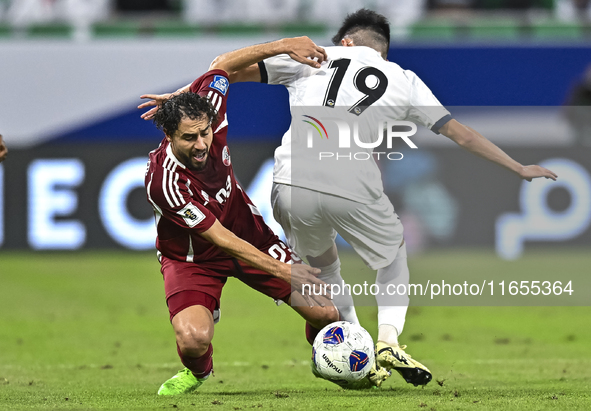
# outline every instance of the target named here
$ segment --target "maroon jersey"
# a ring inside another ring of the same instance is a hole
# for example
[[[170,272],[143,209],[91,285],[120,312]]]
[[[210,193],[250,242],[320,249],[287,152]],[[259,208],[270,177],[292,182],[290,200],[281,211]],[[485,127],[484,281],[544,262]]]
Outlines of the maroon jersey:
[[[173,260],[192,262],[201,262],[231,258],[228,254],[207,241],[199,234],[210,228],[217,219],[226,228],[239,237],[258,248],[265,246],[277,238],[264,222],[262,216],[236,181],[226,140],[228,127],[226,112],[226,105],[229,83],[226,72],[219,70],[211,70],[193,82],[190,90],[208,98],[218,113],[217,122],[212,125],[213,139],[209,152],[207,163],[203,170],[195,171],[188,169],[175,157],[167,140],[163,140],[158,148],[151,152],[145,182],[148,199],[155,211],[158,237],[155,245],[161,254]]]

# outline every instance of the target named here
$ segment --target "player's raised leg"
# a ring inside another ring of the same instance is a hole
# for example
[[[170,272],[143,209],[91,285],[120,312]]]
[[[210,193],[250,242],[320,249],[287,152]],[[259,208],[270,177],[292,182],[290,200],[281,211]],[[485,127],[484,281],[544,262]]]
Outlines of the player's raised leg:
[[[178,354],[185,368],[163,384],[158,391],[158,395],[175,395],[189,393],[201,386],[211,373],[213,365],[212,355],[213,349],[211,342],[214,332],[214,321],[211,308],[200,305],[191,305],[178,312],[172,319],[172,324],[175,332]],[[169,300],[169,305],[179,303],[175,300],[185,300],[185,305],[192,300],[191,295],[200,294],[207,300],[207,296],[196,292],[187,291],[173,295]]]
[[[387,266],[378,270],[376,281],[380,291],[376,294],[376,300],[378,304],[378,341],[376,345],[376,358],[378,365],[389,370],[395,369],[406,381],[416,386],[425,385],[433,379],[431,373],[427,367],[412,358],[403,350],[407,347],[399,345],[398,336],[403,331],[409,300],[408,295],[388,295],[388,289],[394,287],[394,290],[400,284],[405,284],[408,291],[409,275],[407,260],[406,245],[402,243],[393,262]]]

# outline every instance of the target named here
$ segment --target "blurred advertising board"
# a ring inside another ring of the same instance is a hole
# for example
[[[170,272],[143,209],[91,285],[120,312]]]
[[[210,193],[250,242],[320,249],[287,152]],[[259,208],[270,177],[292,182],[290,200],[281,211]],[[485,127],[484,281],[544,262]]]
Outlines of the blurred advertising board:
[[[591,148],[579,146],[561,147],[506,147],[504,151],[524,164],[541,164],[559,174],[559,181],[539,180],[529,183],[494,165],[455,147],[422,147],[418,139],[419,150],[399,149],[404,158],[400,161],[380,162],[385,189],[404,225],[407,244],[416,250],[432,247],[494,247],[503,258],[517,258],[525,247],[535,244],[591,246]],[[105,144],[47,144],[27,149],[11,149],[9,159],[0,166],[0,245],[2,249],[75,250],[89,248],[120,248],[136,250],[153,250],[155,234],[153,213],[146,200],[143,183],[147,154],[157,143],[109,143]],[[270,143],[231,144],[232,159],[238,178],[275,230],[279,230],[270,211],[269,197],[272,181],[272,156],[275,145]]]

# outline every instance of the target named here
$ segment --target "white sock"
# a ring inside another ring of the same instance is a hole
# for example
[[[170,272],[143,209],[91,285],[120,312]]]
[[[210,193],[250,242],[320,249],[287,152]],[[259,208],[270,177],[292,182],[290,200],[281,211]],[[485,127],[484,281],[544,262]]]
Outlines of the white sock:
[[[395,326],[387,324],[380,324],[378,330],[378,341],[384,342],[392,346],[398,345],[398,331]]]
[[[346,292],[341,292],[343,293],[333,295],[333,302],[339,311],[340,316],[343,321],[348,321],[357,324],[359,324],[352,296]],[[317,277],[328,284],[337,284],[341,287],[344,280],[341,276],[340,271],[341,264],[339,259],[337,257],[337,260],[328,266],[322,267],[317,267],[322,271]]]
[[[397,290],[399,284],[404,284],[406,290],[408,290],[409,278],[409,272],[407,262],[406,245],[404,244],[398,251],[395,260],[388,266],[378,270],[376,280],[379,290],[376,299],[378,306],[378,340],[383,341],[389,344],[398,344],[398,336],[402,331],[404,327],[406,313],[408,308],[409,300],[408,295],[388,295],[388,291]]]

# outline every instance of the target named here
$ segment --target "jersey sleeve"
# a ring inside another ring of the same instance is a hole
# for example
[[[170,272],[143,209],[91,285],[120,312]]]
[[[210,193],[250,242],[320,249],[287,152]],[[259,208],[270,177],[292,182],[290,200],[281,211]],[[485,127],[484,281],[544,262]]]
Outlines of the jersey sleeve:
[[[294,81],[294,78],[298,78],[307,66],[294,60],[286,54],[282,54],[268,58],[263,61],[259,62],[259,68],[261,76],[261,83],[288,85]]]
[[[216,222],[216,217],[207,208],[191,197],[189,188],[185,179],[177,173],[158,166],[156,170],[152,171],[146,187],[147,191],[148,199],[157,213],[163,218],[167,219],[184,229],[193,230],[201,233],[209,229]]]
[[[423,81],[413,72],[405,69],[404,73],[410,84],[410,96],[409,100],[410,105],[408,113],[408,120],[421,124],[430,129],[437,134],[439,134],[439,129],[445,125],[452,117],[448,110],[442,105]]]
[[[226,72],[222,70],[210,70],[194,81],[190,87],[190,91],[208,98],[218,114],[218,118],[216,123],[214,126],[214,130],[225,121],[227,97],[230,83]]]

